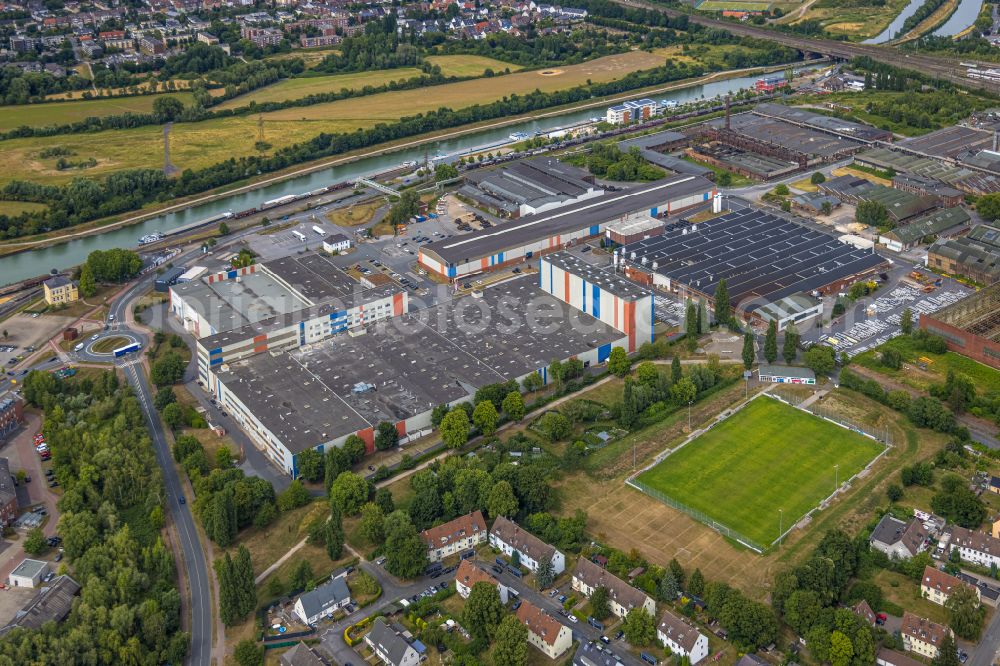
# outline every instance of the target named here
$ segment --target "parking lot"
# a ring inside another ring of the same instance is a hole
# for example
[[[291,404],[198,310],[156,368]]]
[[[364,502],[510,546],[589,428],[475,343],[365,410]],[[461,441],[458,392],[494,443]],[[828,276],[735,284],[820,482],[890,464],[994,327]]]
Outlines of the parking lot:
[[[895,283],[892,279],[871,297],[859,300],[856,305],[825,329],[813,329],[802,336],[804,341],[821,343],[833,347],[838,354],[845,353],[851,358],[876,347],[901,334],[900,325],[902,312],[908,308],[912,311],[914,327],[921,313],[932,313],[969,295],[969,288],[947,278],[941,279],[941,285],[929,293],[898,279],[901,275],[897,274]],[[925,271],[918,271],[929,280],[935,280],[939,277]],[[904,275],[909,272],[909,267],[896,270]]]

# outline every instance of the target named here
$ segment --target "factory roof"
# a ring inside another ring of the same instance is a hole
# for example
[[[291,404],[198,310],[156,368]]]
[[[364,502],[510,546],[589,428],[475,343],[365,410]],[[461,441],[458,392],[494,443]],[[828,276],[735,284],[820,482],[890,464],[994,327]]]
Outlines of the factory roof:
[[[641,149],[649,149],[654,150],[658,148],[672,144],[689,141],[689,137],[683,133],[670,130],[666,130],[632,138],[621,141],[618,145],[621,150],[626,151],[633,147],[637,147]]]
[[[933,157],[956,158],[962,153],[989,149],[992,145],[992,132],[959,125],[953,125],[921,136],[904,139],[897,143],[900,147]]]
[[[525,276],[484,289],[481,298],[468,296],[380,323],[361,336],[339,335],[288,353],[262,353],[220,369],[218,379],[294,454],[385,421],[397,422],[473,394],[477,388],[523,376],[550,363],[553,358],[563,359],[620,339],[623,334],[541,291],[532,277]],[[532,309],[534,317],[512,319],[506,313],[522,313]],[[372,386],[372,390],[358,390],[359,384]]]
[[[627,214],[652,209],[667,200],[712,191],[712,184],[702,177],[685,175],[671,177],[625,190],[613,192],[547,212],[525,216],[489,229],[427,244],[421,249],[421,253],[438,257],[445,264],[460,264],[539,241],[566,232],[587,228]]]
[[[803,155],[830,158],[848,154],[861,146],[858,142],[846,139],[809,127],[803,127],[787,122],[783,119],[764,116],[754,113],[734,114],[730,119],[730,129],[744,136]],[[716,118],[708,123],[711,127],[722,128],[727,120],[723,118]]]
[[[473,172],[466,176],[467,188],[484,192],[488,197],[512,204],[515,211],[520,204],[536,205],[574,198],[594,189],[594,185],[586,179],[590,178],[588,171],[561,162],[551,157],[513,162],[498,169]]]
[[[991,275],[995,278],[1000,278],[1000,251],[994,246],[981,243],[967,237],[957,237],[936,240],[931,246],[927,252],[945,257],[967,268],[974,268],[978,273]]]
[[[694,291],[713,295],[720,279],[726,279],[731,302],[745,311],[799,292],[810,292],[842,279],[870,271],[885,263],[885,259],[869,250],[858,249],[826,234],[764,211],[745,209],[722,215],[711,220],[628,245],[624,249],[626,260],[638,267],[650,269]]]
[[[974,227],[966,236],[966,238],[977,241],[977,242],[994,247],[1000,250],[1000,227],[987,224],[981,224]]]
[[[804,293],[796,293],[765,304],[753,311],[764,321],[782,321],[809,311],[819,305],[820,301]]]
[[[962,192],[956,188],[952,187],[937,179],[916,174],[898,174],[892,178],[894,187],[905,186],[916,188],[933,195],[945,197],[962,196]]]
[[[831,195],[825,194],[821,192],[807,192],[793,197],[792,198],[793,203],[812,210],[818,212],[822,211],[823,203],[829,203],[831,209],[838,207],[841,203],[839,199]]]
[[[21,609],[17,611],[12,621],[3,631],[18,627],[28,629],[39,629],[47,622],[53,621],[58,622],[63,620],[71,611],[74,597],[80,591],[80,586],[74,579],[67,575],[57,577],[41,588],[38,595]]]
[[[547,262],[600,288],[626,301],[634,301],[649,295],[650,291],[646,288],[606,268],[593,265],[585,261],[578,256],[568,252],[562,251],[543,255],[542,261]]]
[[[761,103],[754,108],[754,113],[758,115],[774,117],[845,136],[862,141],[872,141],[891,137],[891,132],[860,123],[824,115],[809,110],[790,107],[772,103]]]
[[[956,227],[964,226],[969,223],[970,217],[960,206],[946,209],[940,209],[917,218],[904,225],[897,227],[883,235],[906,244],[917,242],[926,236],[940,234]]]
[[[177,266],[167,269],[161,274],[156,277],[155,282],[163,282],[170,283],[175,281],[186,272],[186,268]]]

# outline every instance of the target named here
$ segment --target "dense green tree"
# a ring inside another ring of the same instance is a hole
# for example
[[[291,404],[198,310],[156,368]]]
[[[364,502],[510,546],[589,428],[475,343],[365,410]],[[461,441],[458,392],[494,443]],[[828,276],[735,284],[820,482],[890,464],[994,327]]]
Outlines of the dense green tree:
[[[264,646],[252,639],[244,639],[237,644],[234,653],[234,658],[239,666],[264,666]]]
[[[301,560],[292,570],[290,576],[290,585],[293,591],[309,590],[312,582],[315,577],[315,573],[309,560]]]
[[[616,346],[611,349],[607,362],[609,372],[620,377],[627,375],[631,367],[631,362],[624,348]]]
[[[978,641],[981,631],[985,612],[980,603],[977,593],[970,587],[963,585],[957,585],[951,592],[945,604],[949,617],[949,625],[958,637],[971,641]]]
[[[387,516],[385,525],[386,537],[384,552],[386,553],[386,570],[398,577],[407,579],[416,577],[423,572],[427,562],[427,553],[426,546],[406,513],[398,510]]]
[[[492,655],[492,659],[495,666],[526,666],[528,662],[528,635],[527,628],[515,615],[505,615],[497,627]],[[483,583],[475,583],[479,585]]]
[[[361,515],[359,523],[359,528],[361,535],[371,543],[378,545],[384,542],[385,536],[385,515],[380,507],[376,504],[372,502],[368,502],[361,507]]]
[[[609,600],[609,594],[607,588],[603,586],[597,586],[591,596],[590,601],[593,617],[599,620],[603,620],[609,616],[611,612]]]
[[[497,585],[486,582],[476,582],[472,587],[462,613],[462,624],[474,638],[487,641],[494,637],[504,615],[503,608]]]
[[[79,295],[84,298],[88,298],[94,296],[97,290],[96,282],[94,277],[93,270],[86,262],[82,267],[78,287]]]
[[[960,662],[958,656],[954,637],[949,631],[945,636],[938,648],[938,654],[932,661],[932,666],[960,666]]]
[[[342,557],[345,540],[345,536],[342,524],[341,514],[337,511],[332,511],[330,519],[327,522],[325,528],[325,545],[327,554],[330,560],[334,561],[338,560]]]
[[[671,381],[675,383],[679,381],[683,376],[681,364],[679,356],[675,355],[674,356],[671,361]]]
[[[976,201],[976,210],[983,219],[990,222],[1000,220],[1000,194],[995,193],[982,196]]]
[[[35,528],[29,529],[24,541],[23,548],[26,553],[33,556],[37,556],[44,552],[48,547],[45,536],[41,528]]]
[[[687,591],[692,595],[700,597],[704,592],[705,583],[704,578],[699,568],[696,568],[691,576],[687,586]]]
[[[911,308],[907,307],[901,314],[900,319],[900,324],[901,332],[905,335],[910,335],[913,330],[913,314]]]
[[[794,363],[797,353],[797,348],[799,343],[800,337],[799,333],[793,323],[789,323],[785,328],[782,352],[782,356],[786,364]]]
[[[680,587],[674,574],[669,569],[664,572],[659,585],[658,590],[659,598],[664,601],[671,602],[677,599],[680,593]]]
[[[292,481],[288,487],[277,497],[277,505],[280,510],[287,511],[307,505],[312,501],[312,497],[309,492],[301,482],[297,479]]]
[[[685,341],[689,352],[694,352],[697,347],[699,335],[698,314],[698,310],[693,302],[689,299],[686,306],[685,327]]]
[[[769,321],[768,328],[766,333],[763,352],[764,356],[768,363],[774,363],[778,356],[777,341],[777,325],[775,320]]]
[[[157,387],[161,387],[180,382],[183,377],[187,364],[179,354],[172,350],[168,350],[153,363],[150,370],[150,377],[152,381]]]
[[[307,449],[298,454],[297,459],[300,476],[305,479],[311,482],[316,482],[320,480],[324,477],[324,455],[319,451],[315,449]]]
[[[684,569],[676,559],[672,558],[668,564],[668,569],[673,576],[679,588],[683,589],[685,584],[686,576]]]
[[[643,607],[637,607],[628,611],[624,620],[623,627],[625,638],[631,645],[638,647],[643,647],[652,644],[656,637],[656,631],[654,619]]]
[[[442,419],[439,431],[443,442],[450,448],[456,449],[462,447],[468,440],[470,429],[470,425],[468,415],[465,410],[457,406],[450,410],[446,416]]]
[[[755,360],[755,346],[754,337],[752,331],[748,328],[744,335],[742,355],[743,363],[746,370],[750,370]]]
[[[518,422],[525,416],[525,406],[521,393],[515,390],[508,393],[503,400],[501,407],[503,411],[511,421]]]
[[[386,488],[379,488],[374,495],[373,502],[380,507],[384,515],[386,516],[395,511],[394,499],[391,491]]]
[[[825,176],[822,172],[818,171],[812,174],[810,178],[810,182],[815,185],[823,184],[826,180]]]
[[[825,345],[813,344],[805,353],[803,359],[804,364],[818,375],[828,375],[833,371],[836,366],[836,361],[835,352],[832,348]]]
[[[551,557],[544,557],[539,563],[536,572],[536,582],[540,590],[546,589],[552,585],[555,575]]]
[[[853,643],[846,635],[839,631],[832,631],[830,638],[829,660],[833,666],[850,666],[854,656]]]
[[[518,504],[517,499],[509,482],[502,480],[495,484],[489,493],[487,505],[488,513],[491,518],[496,518],[502,516],[509,518],[513,517],[517,514],[518,508]]]
[[[369,495],[369,484],[364,478],[351,472],[342,472],[331,485],[329,496],[330,504],[340,511],[343,515],[350,516],[356,515],[367,500]]]
[[[397,428],[393,423],[387,421],[383,421],[378,424],[375,435],[374,442],[376,450],[385,450],[396,447],[399,441],[399,434]]]
[[[725,325],[729,323],[731,316],[731,308],[728,290],[727,281],[723,278],[719,282],[716,288],[714,296],[715,321],[721,325]]]
[[[485,436],[492,436],[496,431],[499,421],[499,415],[493,402],[489,400],[484,400],[475,406],[472,417],[473,422],[477,429]]]
[[[249,551],[242,543],[237,551],[236,557],[233,561],[233,583],[235,587],[238,601],[238,609],[242,617],[246,617],[255,610],[257,603],[255,578]]]

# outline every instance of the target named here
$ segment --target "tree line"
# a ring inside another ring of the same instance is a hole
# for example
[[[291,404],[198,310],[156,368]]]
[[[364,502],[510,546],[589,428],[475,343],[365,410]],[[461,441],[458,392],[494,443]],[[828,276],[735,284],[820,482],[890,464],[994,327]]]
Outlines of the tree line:
[[[61,514],[58,527],[69,572],[82,586],[81,593],[67,619],[60,624],[49,623],[37,630],[15,629],[0,639],[0,665],[66,662],[135,664],[181,662],[187,653],[189,638],[180,628],[180,603],[174,559],[158,533],[164,524],[162,480],[138,401],[128,387],[120,385],[114,372],[106,372],[92,379],[61,380],[48,373],[35,371],[27,376],[23,385],[25,400],[46,412],[43,430],[51,450],[56,477],[65,491],[57,503]]]

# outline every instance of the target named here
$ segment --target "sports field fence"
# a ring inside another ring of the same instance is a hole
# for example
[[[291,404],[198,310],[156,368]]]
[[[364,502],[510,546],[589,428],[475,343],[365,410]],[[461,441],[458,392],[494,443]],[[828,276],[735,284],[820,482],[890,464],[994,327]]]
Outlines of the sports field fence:
[[[635,477],[631,477],[625,482],[640,491],[667,505],[688,515],[692,518],[708,526],[724,536],[732,539],[760,554],[764,552],[765,548],[756,542],[724,524],[719,522],[702,512],[687,506],[640,481]]]

